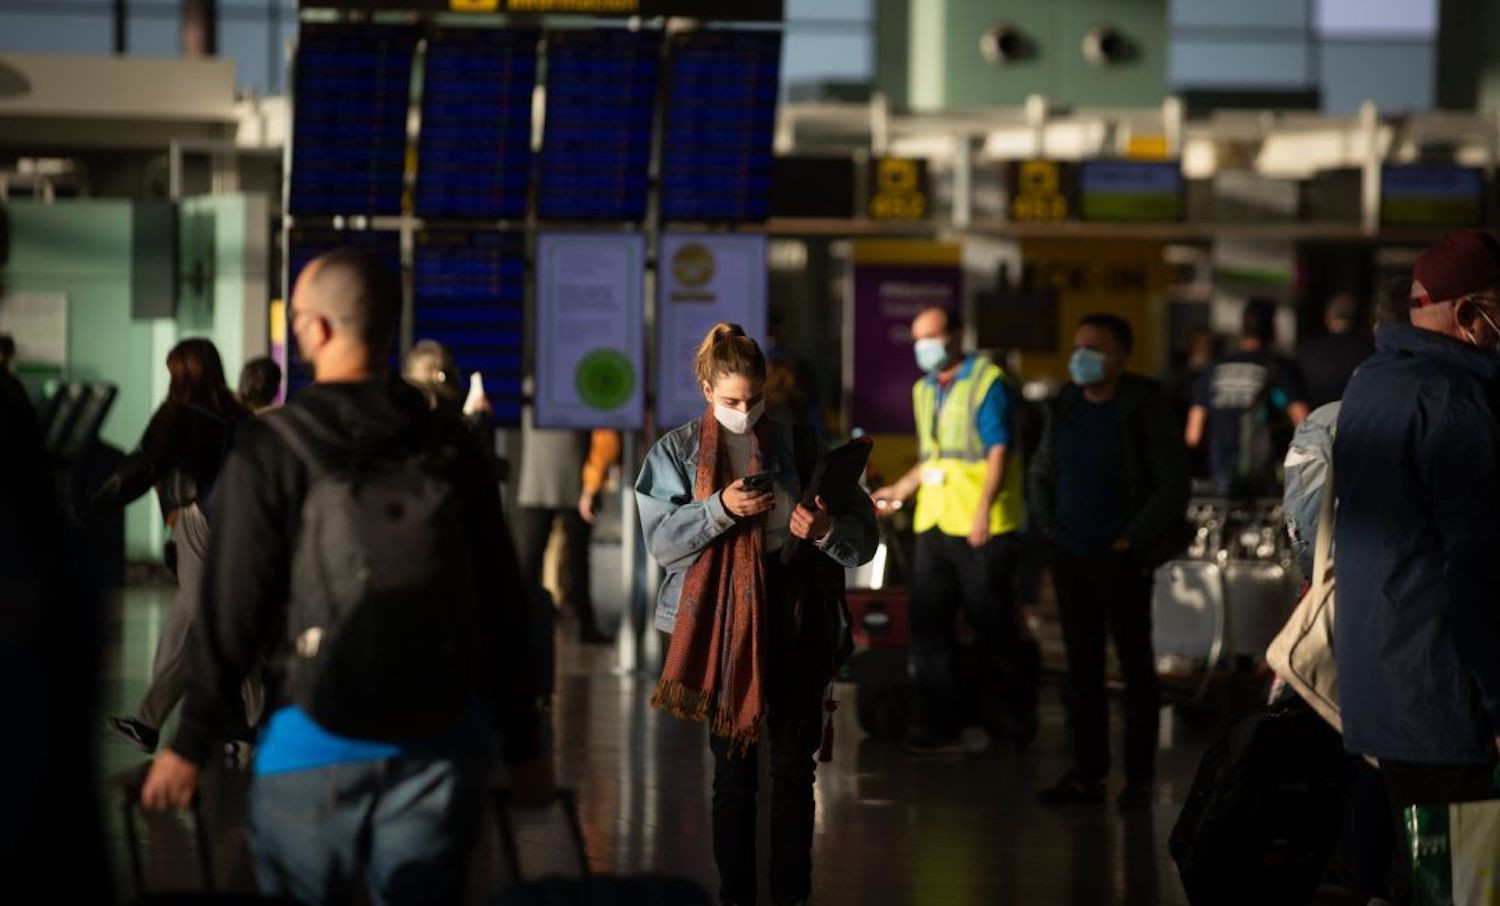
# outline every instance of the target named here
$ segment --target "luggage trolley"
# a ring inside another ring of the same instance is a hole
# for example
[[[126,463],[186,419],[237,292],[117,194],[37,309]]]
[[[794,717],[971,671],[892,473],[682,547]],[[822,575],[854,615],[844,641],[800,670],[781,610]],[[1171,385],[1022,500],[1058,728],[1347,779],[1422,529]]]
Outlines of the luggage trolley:
[[[1212,701],[1220,690],[1232,692],[1235,681],[1256,674],[1267,647],[1296,606],[1301,583],[1287,537],[1280,499],[1269,498],[1241,501],[1218,498],[1197,498],[1191,503],[1188,516],[1198,531],[1185,555],[1157,568],[1152,600],[1153,642],[1165,698],[1189,715],[1220,710]]]
[[[846,594],[855,649],[841,669],[838,680],[856,685],[856,715],[862,731],[878,739],[898,739],[904,736],[912,716],[912,688],[908,662],[911,633],[909,589],[901,582],[910,575],[910,557],[889,517],[878,519],[880,536],[875,556],[866,564],[846,570]]]

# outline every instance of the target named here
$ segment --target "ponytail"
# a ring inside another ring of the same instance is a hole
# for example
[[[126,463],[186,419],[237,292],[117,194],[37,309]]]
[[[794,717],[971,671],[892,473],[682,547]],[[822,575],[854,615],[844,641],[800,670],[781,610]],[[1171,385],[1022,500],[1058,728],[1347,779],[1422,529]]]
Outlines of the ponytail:
[[[712,386],[720,376],[735,375],[764,381],[767,373],[766,359],[758,344],[746,335],[741,325],[721,322],[711,329],[700,344],[695,359],[695,373],[700,382]]]

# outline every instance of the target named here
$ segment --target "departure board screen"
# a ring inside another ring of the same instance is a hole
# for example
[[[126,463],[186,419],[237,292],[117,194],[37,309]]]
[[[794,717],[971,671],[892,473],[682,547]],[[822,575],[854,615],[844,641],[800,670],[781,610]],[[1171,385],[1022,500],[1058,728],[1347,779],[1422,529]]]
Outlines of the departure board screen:
[[[555,221],[640,221],[645,217],[660,42],[659,33],[590,30],[549,32],[547,38],[547,101],[538,195],[539,217]]]
[[[484,28],[440,28],[430,36],[426,52],[415,206],[418,216],[440,219],[524,220],[528,193],[530,183],[532,98],[537,76],[538,30]]]
[[[413,27],[381,25],[305,24],[300,31],[295,77],[292,163],[289,212],[294,215],[396,215],[400,214],[412,60],[419,32]]]
[[[288,352],[287,387],[289,394],[312,383],[312,374],[309,365],[302,361],[295,347],[295,336],[290,323],[292,312],[290,301],[298,277],[305,266],[316,257],[337,249],[350,247],[368,250],[377,256],[390,272],[392,279],[399,280],[402,272],[401,261],[400,234],[395,231],[342,231],[329,228],[312,228],[298,227],[290,230],[288,238],[287,328]],[[392,362],[399,361],[399,353],[393,349]]]
[[[526,246],[524,234],[519,231],[475,230],[452,231],[430,230],[417,234],[414,263],[413,338],[436,340],[451,353],[460,371],[480,373],[496,425],[516,427],[520,423],[522,399]]]
[[[696,31],[675,35],[671,41],[662,161],[661,213],[664,220],[719,222],[757,222],[769,217],[781,36],[775,32]]]

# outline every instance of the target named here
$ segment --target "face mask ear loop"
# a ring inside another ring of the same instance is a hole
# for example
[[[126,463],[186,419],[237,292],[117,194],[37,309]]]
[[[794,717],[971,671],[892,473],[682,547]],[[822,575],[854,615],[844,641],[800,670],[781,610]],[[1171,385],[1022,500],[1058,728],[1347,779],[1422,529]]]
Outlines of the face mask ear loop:
[[[1500,329],[1486,312],[1481,308],[1477,309],[1480,316],[1488,324],[1495,335],[1496,341],[1495,345],[1490,348],[1495,349],[1500,349]]]

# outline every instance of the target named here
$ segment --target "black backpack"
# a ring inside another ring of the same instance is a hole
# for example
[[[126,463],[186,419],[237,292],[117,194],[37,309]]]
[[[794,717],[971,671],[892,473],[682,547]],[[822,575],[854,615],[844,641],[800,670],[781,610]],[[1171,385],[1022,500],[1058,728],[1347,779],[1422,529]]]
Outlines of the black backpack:
[[[1340,834],[1349,761],[1338,733],[1301,700],[1294,697],[1240,716],[1204,755],[1186,803],[1172,831],[1169,846],[1189,900],[1195,906],[1230,906],[1270,904],[1289,906],[1308,902],[1315,894]]]
[[[338,458],[321,451],[338,448],[338,438],[309,411],[294,404],[263,417],[308,468],[309,482],[293,552],[286,635],[291,651],[287,680],[289,697],[325,729],[348,737],[400,741],[441,733],[456,725],[476,694],[479,656],[475,568],[460,493],[449,473],[454,451],[435,435],[412,447],[357,448]],[[432,428],[440,431],[441,420],[433,417]]]

